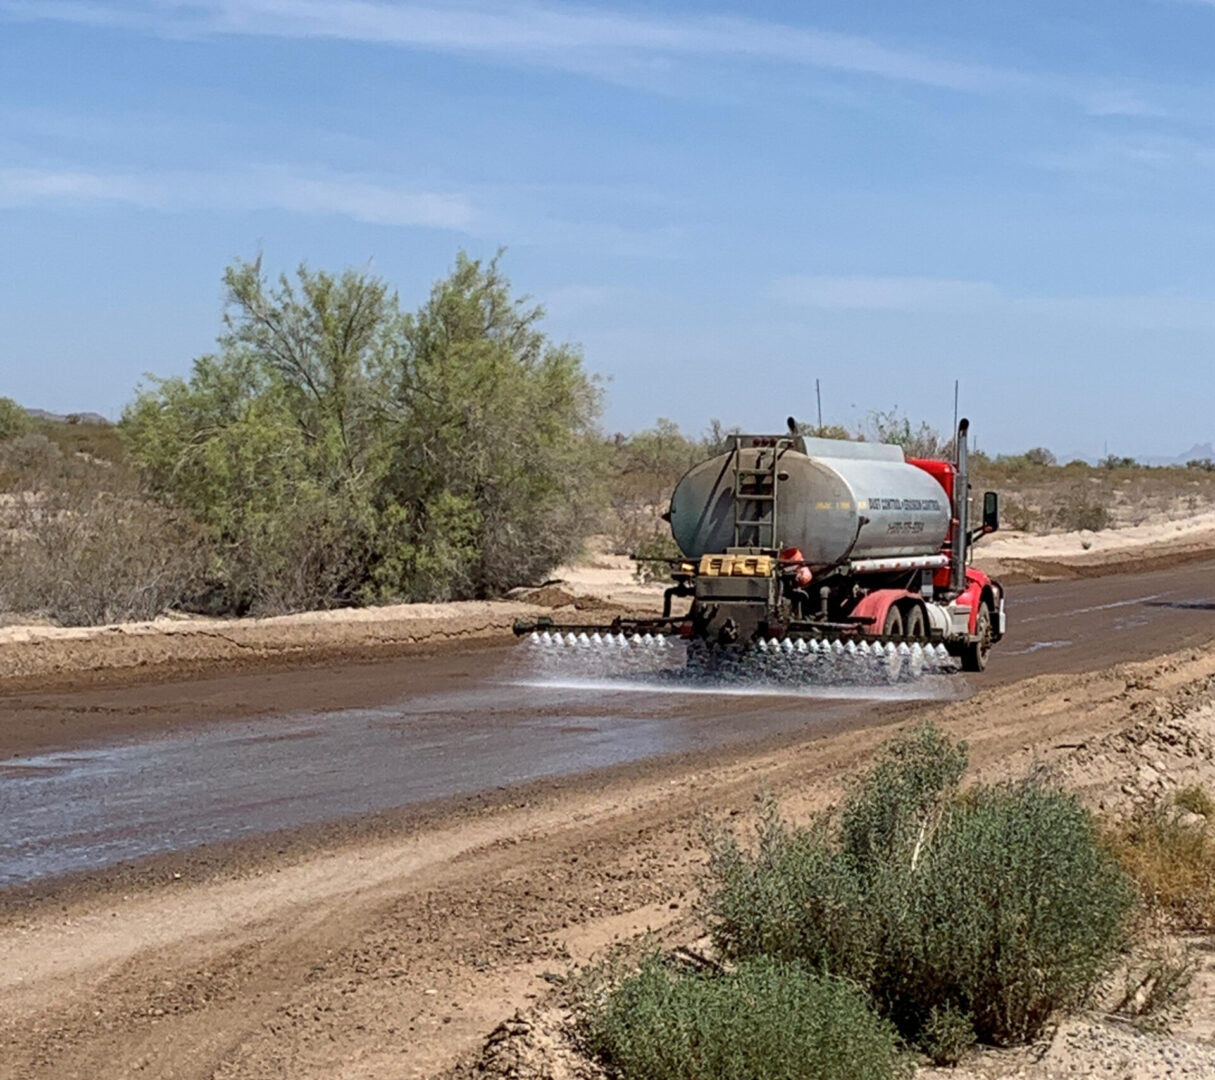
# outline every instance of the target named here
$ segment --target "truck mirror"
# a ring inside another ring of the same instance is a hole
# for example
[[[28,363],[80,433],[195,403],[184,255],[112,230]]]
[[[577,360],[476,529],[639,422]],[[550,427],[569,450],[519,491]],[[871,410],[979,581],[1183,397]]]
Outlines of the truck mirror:
[[[984,494],[983,519],[983,529],[985,533],[999,531],[999,497],[997,492],[989,491]]]

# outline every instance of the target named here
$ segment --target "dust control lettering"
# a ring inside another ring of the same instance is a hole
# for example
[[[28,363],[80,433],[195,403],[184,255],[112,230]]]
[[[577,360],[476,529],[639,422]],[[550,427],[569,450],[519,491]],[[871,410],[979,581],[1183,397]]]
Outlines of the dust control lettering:
[[[908,511],[931,512],[941,510],[941,502],[937,499],[871,498],[869,502],[869,510],[874,511]],[[924,532],[924,522],[920,520],[898,520],[886,522],[886,533],[896,535],[914,535]]]

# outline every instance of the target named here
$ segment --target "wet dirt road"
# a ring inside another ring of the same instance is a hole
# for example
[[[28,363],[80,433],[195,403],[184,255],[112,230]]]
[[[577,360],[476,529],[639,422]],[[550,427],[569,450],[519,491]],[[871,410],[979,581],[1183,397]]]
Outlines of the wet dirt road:
[[[138,857],[413,805],[520,783],[782,736],[808,737],[871,724],[897,706],[855,693],[824,691],[815,695],[695,694],[624,688],[520,685],[517,650],[507,647],[422,657],[233,674],[152,684],[0,695],[0,888],[69,872],[98,869]],[[936,698],[1045,673],[1080,671],[1150,656],[1215,639],[1215,567],[1215,561],[1141,574],[1011,588],[1008,634],[985,675],[919,685],[913,694]]]

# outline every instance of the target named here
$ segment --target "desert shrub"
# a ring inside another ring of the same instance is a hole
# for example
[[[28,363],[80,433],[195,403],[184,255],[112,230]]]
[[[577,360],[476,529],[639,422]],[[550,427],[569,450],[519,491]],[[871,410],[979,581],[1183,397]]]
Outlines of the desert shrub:
[[[749,855],[729,832],[714,838],[710,864],[714,887],[707,901],[711,931],[716,947],[724,956],[735,959],[769,956],[792,962],[803,961],[865,983],[871,975],[878,943],[878,923],[863,911],[868,895],[865,884],[846,854],[832,843],[828,820],[820,818],[803,828],[793,828],[783,821],[773,803],[767,804],[761,817],[756,853]]]
[[[191,525],[169,511],[131,496],[102,491],[73,491],[8,505],[7,528],[0,537],[0,610],[42,615],[64,625],[88,625],[155,617],[167,608],[180,606],[204,589],[208,561],[206,548]]]
[[[1203,816],[1209,820],[1215,817],[1215,800],[1205,788],[1198,784],[1192,784],[1179,789],[1173,797],[1173,803],[1180,810]]]
[[[923,724],[909,734],[888,744],[862,782],[856,785],[844,803],[840,817],[840,839],[843,851],[862,876],[871,879],[891,866],[915,865],[930,828],[934,827],[949,795],[955,791],[965,772],[968,760],[966,743],[953,743],[932,724]]]
[[[1014,496],[1003,500],[1000,508],[1002,523],[1007,527],[1015,530],[1029,532],[1037,531],[1042,521],[1040,512],[1032,506]]]
[[[639,582],[646,582],[668,579],[671,571],[670,560],[679,559],[682,554],[669,531],[665,530],[661,532],[656,532],[639,543],[634,553],[637,558],[634,575]]]
[[[1109,528],[1114,521],[1107,504],[1083,487],[1078,487],[1061,501],[1057,502],[1050,512],[1049,521],[1052,527],[1065,531],[1099,531]]]
[[[908,458],[948,458],[953,452],[953,439],[942,434],[924,420],[916,425],[895,406],[888,411],[877,410],[870,412],[865,423],[857,431],[857,437],[870,441],[899,445]]]
[[[182,606],[202,590],[211,557],[204,538],[183,516],[146,501],[130,474],[112,463],[79,452],[65,453],[59,442],[34,431],[0,443],[0,610],[40,615],[65,624],[89,624],[155,616],[166,608]]]
[[[386,284],[362,271],[333,275],[301,267],[293,280],[266,281],[259,263],[237,262],[226,271],[227,306],[219,353],[196,360],[190,378],[153,381],[128,408],[121,423],[130,460],[156,499],[197,521],[217,552],[217,573],[232,608],[272,611],[400,599],[439,600],[490,596],[539,579],[578,550],[598,510],[598,390],[573,347],[551,344],[539,327],[542,310],[514,297],[496,259],[484,264],[462,256],[415,314],[404,314]]]
[[[1031,465],[1045,467],[1052,467],[1057,465],[1058,461],[1056,456],[1052,451],[1045,447],[1034,447],[1027,451],[1024,456],[1027,462]]]
[[[1215,848],[1208,825],[1185,822],[1169,806],[1157,805],[1144,810],[1127,821],[1112,827],[1108,839],[1110,849],[1136,882],[1148,914],[1182,929],[1205,930],[1215,926]],[[1199,801],[1191,796],[1184,801],[1193,805]]]
[[[921,1034],[921,1046],[935,1065],[955,1066],[975,1042],[976,1037],[972,1020],[965,1012],[952,1003],[942,1007],[934,1006],[930,1009]]]
[[[628,436],[618,435],[609,449],[607,476],[608,503],[605,524],[609,547],[615,554],[637,554],[647,545],[653,547],[657,538],[670,537],[670,528],[660,517],[668,508],[671,494],[679,479],[693,466],[711,456],[713,451],[703,442],[684,435],[673,421],[660,418],[655,426]]]
[[[770,808],[761,822],[758,850],[749,854],[730,835],[716,841],[711,861],[712,886],[707,899],[712,936],[722,954],[738,961],[768,954],[853,979],[868,989],[880,1012],[894,1022],[905,1037],[943,1056],[965,1036],[961,1016],[979,1039],[1000,1044],[1033,1039],[1054,1012],[1074,1005],[1110,969],[1133,898],[1125,875],[1100,844],[1092,818],[1075,799],[1056,790],[1031,784],[957,791],[965,760],[964,746],[950,746],[936,730],[926,726],[896,743],[852,790],[838,813],[792,829]]]
[[[32,423],[28,413],[15,401],[6,397],[0,397],[0,441],[6,440],[25,433],[30,430]]]
[[[73,484],[87,472],[82,463],[64,454],[58,445],[40,433],[27,433],[11,438],[0,445],[0,490],[15,496],[20,494],[45,491],[48,487]]]
[[[889,1011],[919,1027],[934,1003],[950,1003],[969,1015],[979,1039],[1000,1044],[1034,1039],[1054,1012],[1075,1006],[1110,968],[1122,943],[1123,926],[1133,895],[1122,871],[1100,846],[1094,821],[1073,796],[1051,789],[1025,784],[1014,788],[980,788],[952,807],[924,849],[923,862],[910,891],[910,912],[896,923],[886,953],[890,963],[874,989]]]
[[[640,971],[588,998],[582,1009],[582,1031],[585,1048],[621,1080],[839,1080],[888,1080],[909,1074],[892,1028],[872,1013],[862,993],[847,981],[767,958],[751,960],[726,973],[684,973],[673,971],[656,955],[643,960]]]

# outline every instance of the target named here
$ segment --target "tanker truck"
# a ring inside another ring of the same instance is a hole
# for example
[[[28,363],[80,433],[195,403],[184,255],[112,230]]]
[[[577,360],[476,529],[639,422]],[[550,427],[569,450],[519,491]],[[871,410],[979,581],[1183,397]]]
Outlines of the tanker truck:
[[[681,557],[670,561],[672,583],[666,591],[661,619],[616,619],[607,626],[556,625],[551,619],[521,620],[514,629],[539,645],[667,648],[675,638],[687,642],[687,664],[710,668],[728,658],[777,656],[874,664],[886,670],[984,670],[992,647],[1005,633],[1004,590],[998,582],[969,564],[974,542],[999,528],[998,495],[984,494],[980,519],[973,523],[968,468],[968,420],[958,424],[954,461],[906,458],[900,446],[802,436],[792,417],[780,435],[731,435],[725,451],[693,467],[675,486],[666,515]],[[686,615],[671,614],[676,598],[691,598]]]

